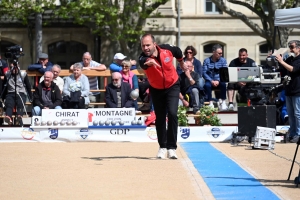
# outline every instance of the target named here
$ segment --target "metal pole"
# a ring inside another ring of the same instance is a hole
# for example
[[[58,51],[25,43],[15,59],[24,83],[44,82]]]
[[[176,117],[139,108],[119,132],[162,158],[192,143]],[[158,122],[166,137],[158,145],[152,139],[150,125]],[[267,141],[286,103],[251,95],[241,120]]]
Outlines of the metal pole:
[[[180,49],[180,0],[177,0],[178,5],[177,6],[177,15],[178,29],[177,44],[177,45]]]

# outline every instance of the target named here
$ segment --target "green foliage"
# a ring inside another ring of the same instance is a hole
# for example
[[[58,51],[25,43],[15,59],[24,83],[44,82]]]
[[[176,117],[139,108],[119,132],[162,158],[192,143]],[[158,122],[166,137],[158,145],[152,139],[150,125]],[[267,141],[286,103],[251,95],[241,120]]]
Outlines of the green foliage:
[[[217,113],[218,109],[216,108],[212,108],[209,106],[203,106],[199,111],[199,117],[196,117],[196,122],[198,122],[198,124],[203,126],[204,125],[218,126],[222,126],[221,121],[218,117],[216,113]]]
[[[178,119],[178,126],[189,126],[188,122],[187,109],[185,106],[181,106],[181,104],[178,108],[178,115],[177,113]]]

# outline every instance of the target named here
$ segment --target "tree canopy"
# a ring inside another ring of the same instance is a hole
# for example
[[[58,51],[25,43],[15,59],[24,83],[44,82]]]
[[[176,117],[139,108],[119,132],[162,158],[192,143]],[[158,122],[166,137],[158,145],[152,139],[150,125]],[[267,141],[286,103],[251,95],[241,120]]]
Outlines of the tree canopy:
[[[300,1],[298,0],[226,0],[226,4],[224,0],[211,0],[218,8],[227,14],[235,18],[239,19],[243,22],[249,27],[258,35],[265,38],[270,47],[278,48],[283,46],[285,47],[290,34],[293,30],[292,28],[278,27],[279,33],[276,38],[275,44],[273,44],[274,24],[274,17],[276,9],[282,9],[299,7]],[[251,17],[246,15],[240,11],[231,9],[228,5],[230,3],[242,6],[248,9],[258,17],[260,18],[261,24],[255,23]]]
[[[26,25],[34,22],[35,13],[43,13],[43,23],[45,26],[54,22],[59,22],[65,20],[72,21],[73,23],[86,26],[92,29],[94,33],[101,36],[105,36],[111,40],[118,42],[123,53],[129,54],[131,50],[136,50],[139,37],[143,32],[143,28],[148,17],[160,14],[154,12],[159,6],[164,4],[170,0],[62,0],[58,4],[56,0],[38,0],[34,1],[30,0],[0,0],[0,16],[2,20],[8,19],[7,20],[20,22]]]

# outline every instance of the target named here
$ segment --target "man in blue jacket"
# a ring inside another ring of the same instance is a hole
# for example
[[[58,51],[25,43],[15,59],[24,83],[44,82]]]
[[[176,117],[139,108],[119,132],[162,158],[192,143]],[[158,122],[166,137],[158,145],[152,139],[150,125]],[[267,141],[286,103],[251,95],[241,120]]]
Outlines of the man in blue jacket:
[[[48,54],[44,53],[40,53],[39,55],[39,59],[37,63],[33,64],[28,66],[28,70],[31,71],[38,71],[42,74],[43,74],[47,71],[51,71],[51,70],[53,66],[53,65],[48,59]]]
[[[220,89],[221,96],[219,100],[219,109],[222,110],[227,110],[226,99],[226,83],[224,82],[220,82],[220,78],[219,69],[223,67],[227,67],[227,63],[226,59],[222,57],[223,53],[222,47],[220,44],[216,44],[212,47],[213,55],[209,57],[204,60],[203,65],[203,76],[205,80],[204,90],[207,95],[207,100],[210,101],[209,107],[214,107],[212,100],[212,89],[215,88]]]

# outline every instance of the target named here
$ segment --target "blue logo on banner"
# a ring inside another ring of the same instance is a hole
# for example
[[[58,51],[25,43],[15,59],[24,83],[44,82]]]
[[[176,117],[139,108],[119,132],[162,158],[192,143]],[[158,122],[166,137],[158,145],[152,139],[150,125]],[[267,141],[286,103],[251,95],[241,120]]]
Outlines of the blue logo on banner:
[[[88,137],[89,133],[88,129],[80,129],[80,135],[82,139],[86,139]],[[87,134],[84,134],[85,133]]]
[[[170,60],[169,56],[168,58],[167,56],[164,61],[166,63],[168,63]]]
[[[181,136],[183,139],[187,139],[190,135],[190,128],[180,128],[180,132],[182,133]]]
[[[48,131],[49,135],[50,133],[49,138],[54,140],[55,139],[58,137],[58,129],[49,129]]]
[[[212,128],[211,131],[211,135],[215,138],[219,137],[221,133],[221,130],[218,128]]]

